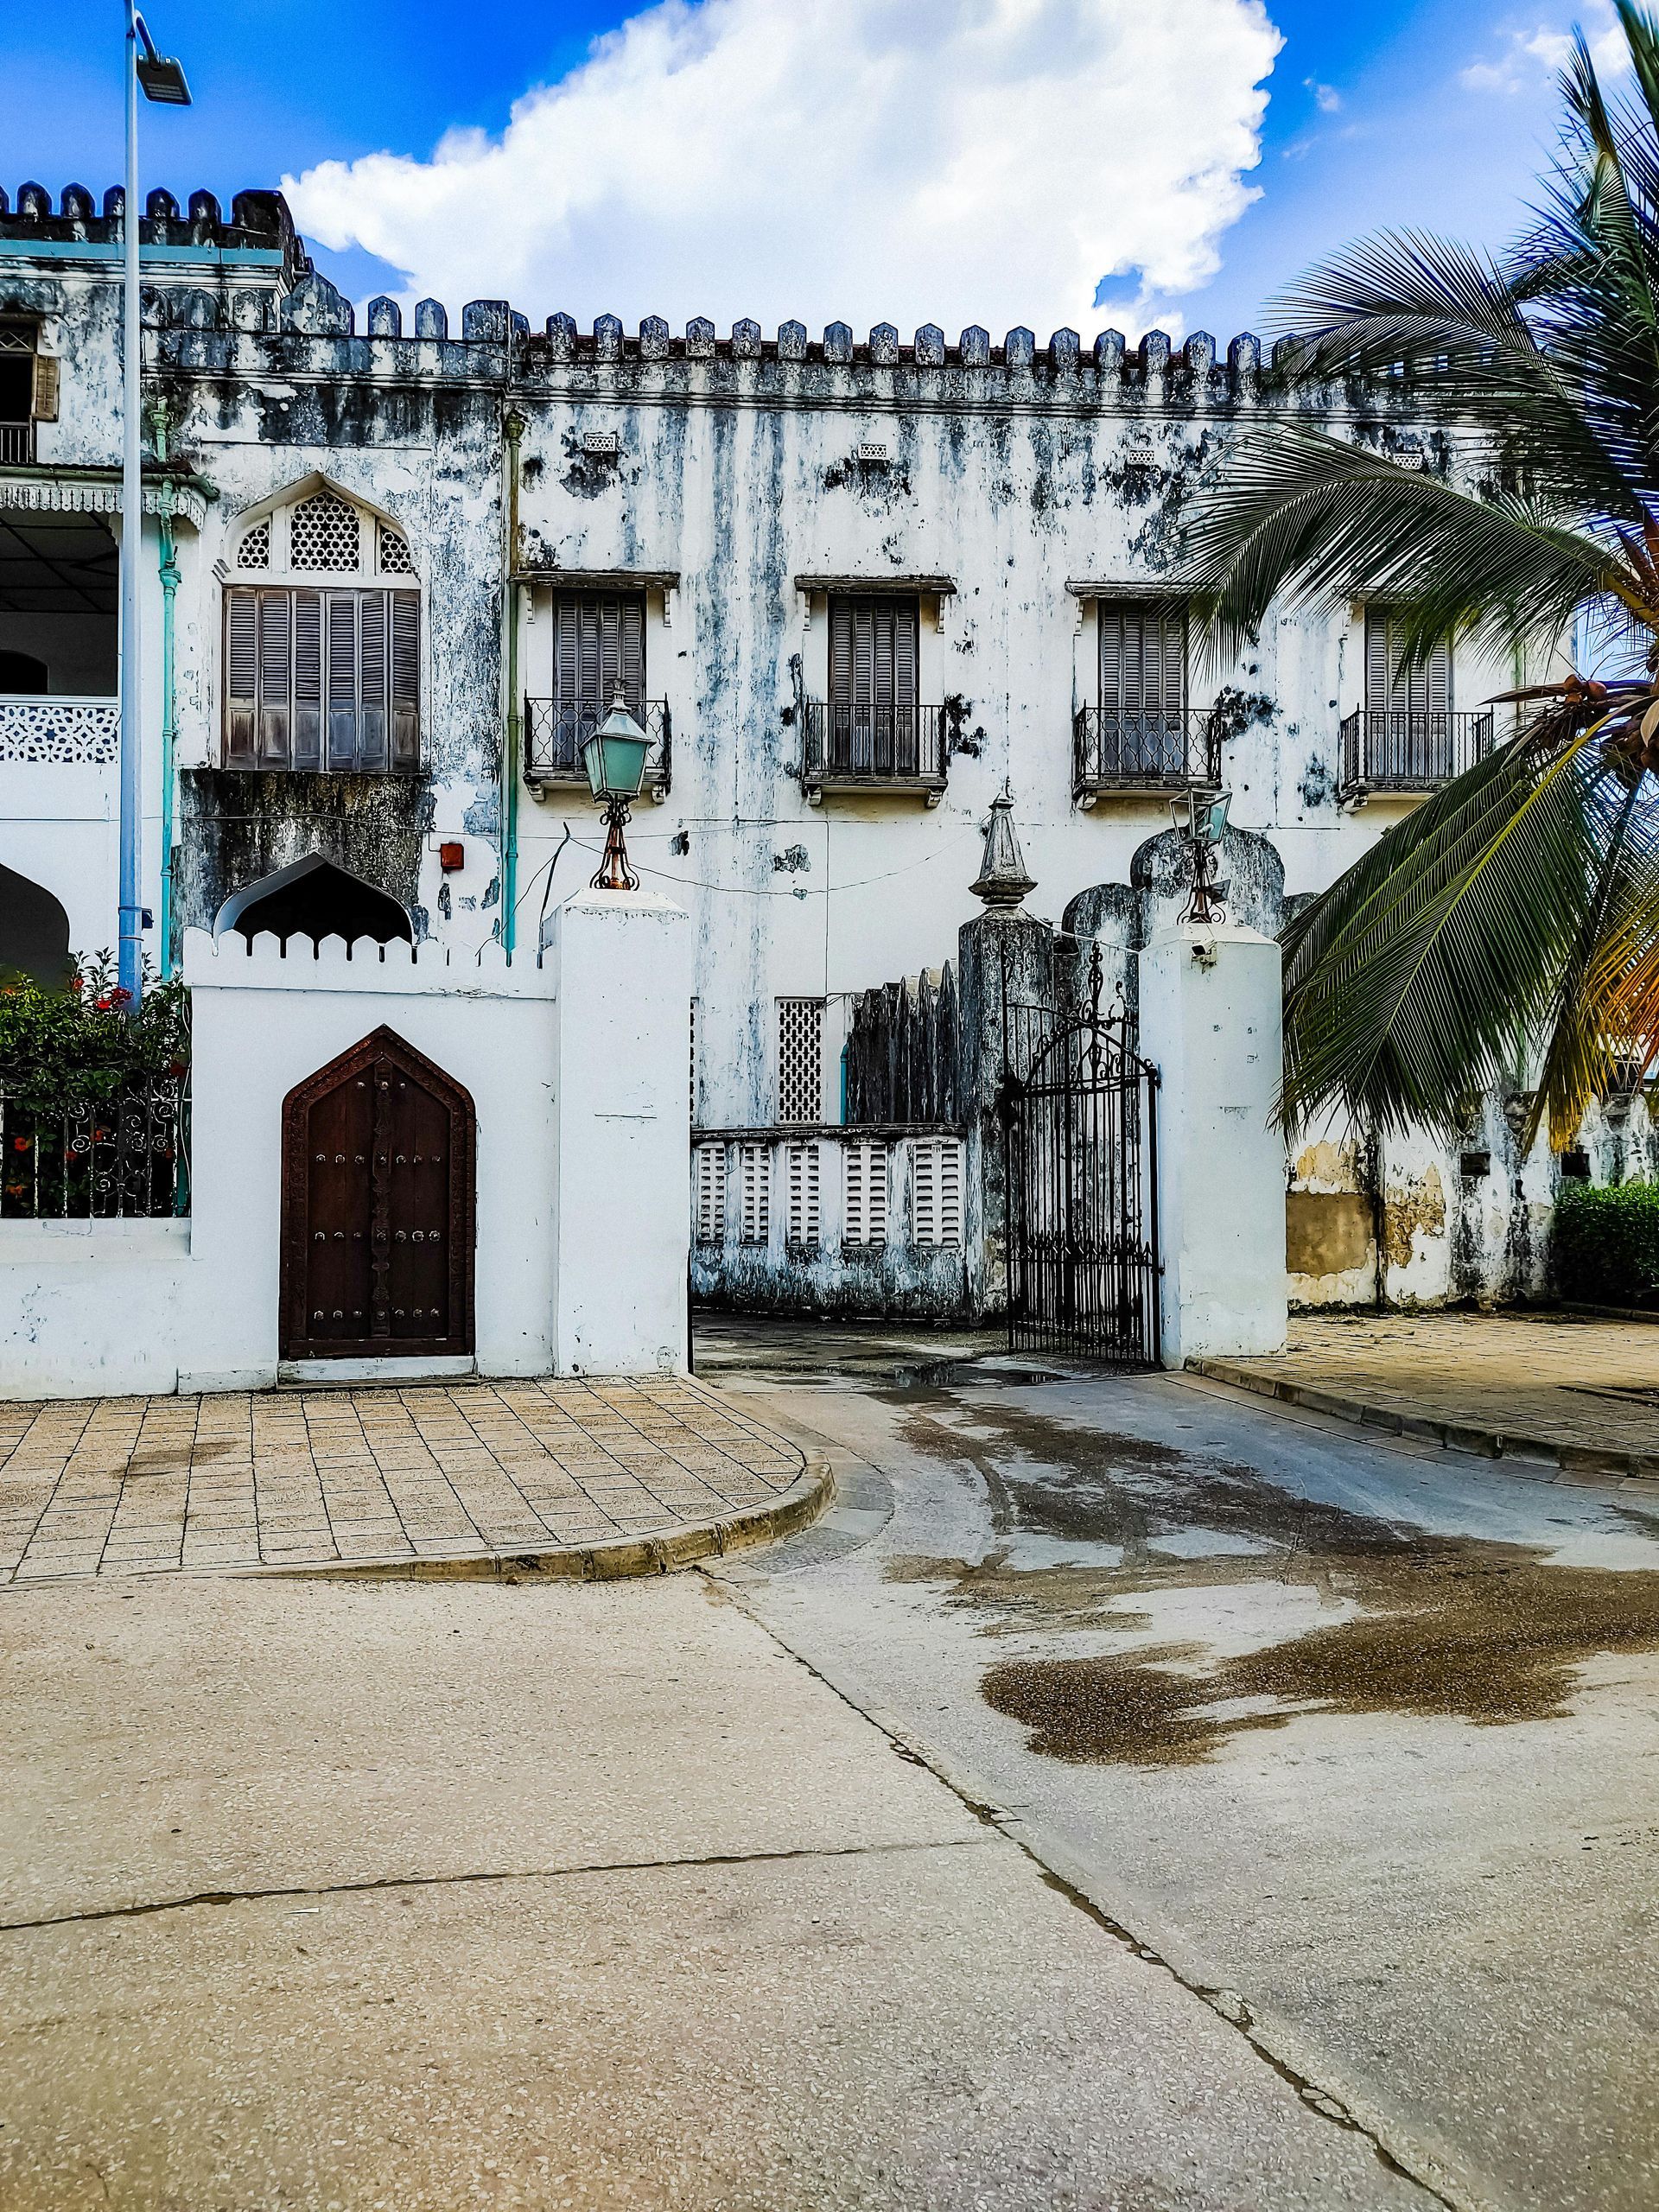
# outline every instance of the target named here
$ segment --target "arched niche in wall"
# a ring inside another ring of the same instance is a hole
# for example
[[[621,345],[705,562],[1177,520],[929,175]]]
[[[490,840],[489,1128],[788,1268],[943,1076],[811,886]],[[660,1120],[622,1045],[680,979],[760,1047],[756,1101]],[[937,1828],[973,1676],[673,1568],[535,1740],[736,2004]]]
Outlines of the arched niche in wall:
[[[215,937],[233,930],[250,938],[266,931],[284,939],[297,934],[318,940],[334,934],[350,942],[365,937],[379,942],[414,941],[409,912],[384,890],[315,853],[242,888],[225,902],[214,919]]]
[[[60,901],[43,886],[5,866],[0,866],[0,982],[20,974],[31,977],[48,989],[62,989],[71,971],[68,916]]]

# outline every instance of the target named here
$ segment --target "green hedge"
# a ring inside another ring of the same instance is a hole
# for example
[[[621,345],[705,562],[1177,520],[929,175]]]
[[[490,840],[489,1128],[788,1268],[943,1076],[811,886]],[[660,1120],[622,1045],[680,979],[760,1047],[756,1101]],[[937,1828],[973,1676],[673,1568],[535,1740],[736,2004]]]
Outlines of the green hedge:
[[[1591,1303],[1628,1306],[1659,1303],[1659,1185],[1643,1182],[1607,1188],[1567,1181],[1558,1192],[1554,1216],[1554,1259],[1559,1287],[1564,1298]]]

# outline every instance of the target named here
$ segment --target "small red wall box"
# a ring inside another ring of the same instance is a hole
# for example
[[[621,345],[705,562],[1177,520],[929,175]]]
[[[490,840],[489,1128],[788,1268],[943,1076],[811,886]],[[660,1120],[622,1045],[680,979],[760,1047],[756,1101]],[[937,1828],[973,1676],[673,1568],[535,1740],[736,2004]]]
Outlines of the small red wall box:
[[[465,846],[461,841],[446,841],[440,843],[439,853],[442,871],[446,874],[461,870],[465,865]]]

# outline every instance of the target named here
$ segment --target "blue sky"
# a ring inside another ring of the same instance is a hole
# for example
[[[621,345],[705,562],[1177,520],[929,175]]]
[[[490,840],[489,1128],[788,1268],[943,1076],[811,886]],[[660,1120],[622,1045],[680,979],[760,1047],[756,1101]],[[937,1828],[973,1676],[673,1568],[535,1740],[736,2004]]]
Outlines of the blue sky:
[[[865,48],[843,69],[811,59],[812,83],[756,89],[756,76],[805,67],[781,26],[802,22],[810,0],[671,0],[660,51],[644,33],[588,103],[544,108],[540,136],[496,158],[516,103],[582,70],[594,37],[654,11],[601,0],[477,0],[466,10],[420,0],[154,0],[157,41],[184,58],[199,104],[190,112],[147,111],[144,181],[220,193],[385,153],[399,161],[324,176],[300,194],[321,265],[355,296],[430,286],[450,302],[505,288],[531,315],[698,311],[804,318],[976,319],[1087,321],[1093,302],[1077,299],[1077,255],[1110,251],[1125,264],[1103,278],[1100,321],[1147,316],[1226,335],[1262,321],[1263,300],[1325,250],[1382,224],[1415,225],[1496,242],[1510,230],[1554,133],[1550,62],[1574,10],[1437,0],[1343,6],[1295,0],[912,0],[901,29],[887,0],[819,0]],[[111,0],[60,0],[53,9],[8,11],[3,182],[85,183],[99,192],[120,174],[120,11]],[[938,117],[934,153],[883,176],[891,121],[852,178],[803,155],[798,122],[769,137],[767,122],[893,86],[899,137],[912,119],[925,147],[931,73],[947,79],[960,61],[963,90]],[[676,144],[689,112],[672,83],[708,33],[742,148],[726,172],[707,140]],[[976,190],[1006,154],[1007,174],[956,227],[928,187],[944,164]],[[965,33],[987,16],[1021,17],[1020,32],[986,58]],[[1164,174],[1189,135],[1208,169],[1197,181]],[[1076,160],[1032,183],[1033,148],[1075,147]],[[895,49],[931,36],[941,65],[911,52],[912,76],[889,73]],[[846,257],[846,208],[865,209],[862,257]],[[986,77],[1007,67],[1007,108],[986,100]],[[1059,238],[1080,208],[1093,224],[1084,243]],[[477,133],[433,167],[434,149],[455,131]],[[1582,0],[1588,28],[1605,32],[1603,0]],[[781,44],[766,46],[766,10],[776,10]],[[645,119],[640,145],[617,118]]]

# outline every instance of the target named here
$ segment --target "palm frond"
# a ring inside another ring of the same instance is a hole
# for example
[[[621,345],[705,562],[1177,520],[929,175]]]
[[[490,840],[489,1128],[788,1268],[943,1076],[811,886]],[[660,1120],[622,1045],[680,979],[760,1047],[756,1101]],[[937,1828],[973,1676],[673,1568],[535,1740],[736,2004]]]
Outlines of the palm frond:
[[[1228,456],[1224,490],[1199,506],[1188,530],[1186,573],[1201,614],[1226,651],[1255,631],[1274,597],[1286,594],[1293,605],[1340,604],[1362,597],[1384,597],[1398,607],[1413,649],[1454,632],[1482,636],[1513,651],[1560,632],[1586,600],[1611,597],[1628,605],[1638,588],[1615,541],[1605,546],[1539,504],[1502,493],[1482,499],[1370,448],[1301,424],[1282,424],[1249,436]]]
[[[1458,1124],[1460,1100],[1495,1079],[1514,1056],[1516,1034],[1542,1026],[1554,1005],[1562,972],[1585,935],[1587,887],[1595,878],[1595,735],[1587,732],[1543,760],[1529,734],[1512,741],[1383,836],[1363,864],[1336,882],[1299,920],[1287,944],[1286,1059],[1281,1113],[1293,1125],[1337,1103],[1357,1120],[1399,1131],[1416,1123],[1450,1132]]]

